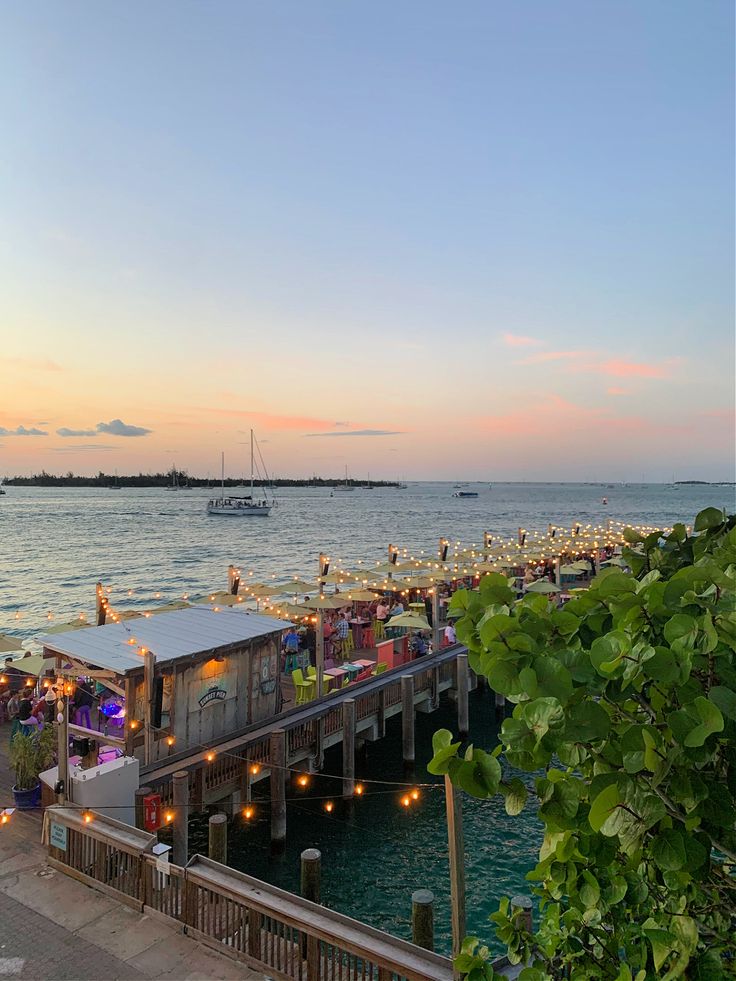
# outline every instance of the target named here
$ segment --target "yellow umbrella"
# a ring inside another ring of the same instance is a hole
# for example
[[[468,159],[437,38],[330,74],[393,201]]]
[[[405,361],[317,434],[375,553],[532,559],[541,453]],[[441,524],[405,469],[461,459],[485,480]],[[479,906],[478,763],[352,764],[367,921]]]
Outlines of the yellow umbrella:
[[[526,592],[533,592],[547,594],[559,593],[561,591],[559,587],[547,580],[539,580],[530,584],[526,588]]]
[[[356,576],[345,571],[337,570],[319,578],[319,582],[325,584],[336,584],[349,583],[356,580]]]
[[[380,594],[379,592],[368,589],[364,589],[358,588],[358,589],[350,591],[346,594],[349,601],[370,602],[378,598]]]
[[[249,583],[241,584],[239,592],[243,595],[257,599],[268,598],[278,594],[278,590],[276,584],[266,584],[255,582],[257,583]]]
[[[0,652],[6,652],[15,651],[23,649],[23,643],[20,639],[4,634],[0,634]]]
[[[55,664],[55,658],[44,658],[43,655],[34,655],[18,659],[13,662],[13,667],[16,668],[26,674],[36,676],[36,677],[48,668],[54,668]]]
[[[418,575],[409,577],[403,581],[403,585],[409,588],[420,589],[431,588],[439,581],[441,581],[441,577],[435,577]]]
[[[331,595],[329,596],[321,596],[315,599],[306,602],[300,605],[305,609],[318,610],[336,610],[345,606],[350,602],[347,597],[341,599]]]
[[[45,631],[46,634],[59,634],[85,628],[91,627],[94,625],[81,618],[75,620],[70,622],[59,624]]]
[[[182,600],[175,600],[159,607],[153,608],[145,613],[146,616],[188,608],[190,604]]]
[[[426,618],[420,616],[412,612],[407,612],[391,618],[386,622],[386,627],[403,627],[413,629],[418,629],[427,630],[431,629],[429,623]]]
[[[267,615],[280,619],[293,620],[301,620],[310,615],[310,611],[304,608],[288,603],[267,606],[262,612]]]
[[[321,590],[319,584],[314,582],[308,582],[299,579],[295,579],[290,582],[274,586],[272,590],[272,595],[295,595],[298,593],[308,593]]]

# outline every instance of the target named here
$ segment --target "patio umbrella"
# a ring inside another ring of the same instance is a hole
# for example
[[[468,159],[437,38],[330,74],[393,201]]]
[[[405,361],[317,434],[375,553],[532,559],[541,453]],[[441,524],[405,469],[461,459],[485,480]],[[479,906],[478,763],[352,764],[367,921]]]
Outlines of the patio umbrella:
[[[175,600],[161,606],[153,608],[145,612],[149,615],[169,612],[181,609],[188,608],[190,604],[182,600]]]
[[[526,591],[545,594],[552,594],[561,592],[560,588],[547,580],[539,580],[528,585]]]
[[[79,618],[70,622],[59,624],[45,631],[46,634],[59,634],[85,628],[94,626],[86,620]]]
[[[393,564],[387,561],[370,568],[372,572],[386,574],[397,572],[401,575],[405,575],[410,573],[414,567],[413,563],[407,562]]]
[[[308,582],[299,579],[295,579],[287,583],[277,585],[272,588],[272,595],[295,595],[301,593],[307,593],[319,591],[320,587],[319,583],[312,582]]]
[[[36,677],[48,668],[54,668],[55,664],[55,657],[45,658],[41,655],[31,655],[33,656],[18,659],[13,662],[13,667],[26,674],[36,676]]]
[[[381,594],[377,591],[372,591],[369,589],[358,588],[358,589],[350,591],[346,594],[348,600],[362,602],[371,602],[376,599]]]
[[[584,570],[576,563],[560,566],[560,573],[568,575],[578,575]]]
[[[438,577],[434,577],[425,575],[418,575],[416,576],[412,576],[404,580],[403,583],[405,587],[416,589],[424,589],[433,587],[437,582],[442,580]]]
[[[0,652],[9,652],[23,649],[23,643],[20,639],[4,634],[0,634]]]
[[[276,584],[266,584],[256,582],[252,583],[241,583],[239,594],[256,599],[268,598],[278,594]]]
[[[310,611],[294,604],[286,603],[282,604],[278,604],[266,607],[262,612],[265,615],[271,616],[279,619],[292,620],[301,620],[308,616]]]
[[[345,606],[349,603],[347,596],[342,599],[331,596],[321,596],[299,605],[305,610],[334,610],[339,609]]]
[[[323,584],[335,584],[339,585],[344,583],[348,583],[355,581],[356,577],[352,574],[345,571],[341,571],[337,570],[319,578],[319,582]]]
[[[391,618],[386,622],[386,627],[402,627],[412,629],[431,630],[430,625],[426,618],[420,616],[412,612],[407,612]]]
[[[627,565],[626,561],[622,557],[618,556],[615,556],[610,559],[604,561],[601,565],[613,565],[621,567]]]

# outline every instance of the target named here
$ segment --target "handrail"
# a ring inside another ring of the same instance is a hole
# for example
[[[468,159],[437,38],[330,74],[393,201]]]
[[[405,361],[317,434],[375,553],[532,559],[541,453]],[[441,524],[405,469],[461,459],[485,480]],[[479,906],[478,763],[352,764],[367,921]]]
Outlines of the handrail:
[[[63,824],[68,834],[63,843],[46,834],[52,866],[112,894],[142,910],[147,909],[174,921],[215,949],[225,948],[258,969],[287,981],[327,981],[336,977],[336,967],[349,978],[397,979],[401,981],[451,981],[453,976],[451,960],[201,856],[195,856],[185,868],[174,865],[161,866],[150,850],[156,837],[92,812],[89,824],[73,809],[57,806],[47,808],[48,821]]]

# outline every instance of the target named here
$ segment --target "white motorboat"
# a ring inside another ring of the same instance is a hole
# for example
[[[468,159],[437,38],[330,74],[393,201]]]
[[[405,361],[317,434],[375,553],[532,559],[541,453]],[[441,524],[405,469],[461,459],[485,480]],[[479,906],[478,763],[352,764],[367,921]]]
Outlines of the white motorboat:
[[[252,428],[250,432],[251,444],[251,463],[250,494],[245,496],[225,496],[224,477],[224,452],[222,457],[221,496],[208,501],[207,508],[208,515],[241,517],[250,516],[268,516],[276,501],[267,499],[264,488],[264,498],[259,500],[254,499],[254,471],[255,467],[254,452],[254,434]]]

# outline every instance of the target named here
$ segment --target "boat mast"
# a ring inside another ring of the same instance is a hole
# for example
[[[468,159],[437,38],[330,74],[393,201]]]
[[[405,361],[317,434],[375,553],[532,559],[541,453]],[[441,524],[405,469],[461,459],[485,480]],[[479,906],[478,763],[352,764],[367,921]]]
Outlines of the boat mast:
[[[221,458],[221,495],[224,502],[224,451],[222,451]]]
[[[254,435],[252,427],[250,430],[250,461],[251,465],[250,488],[250,494],[252,500],[254,485]]]

